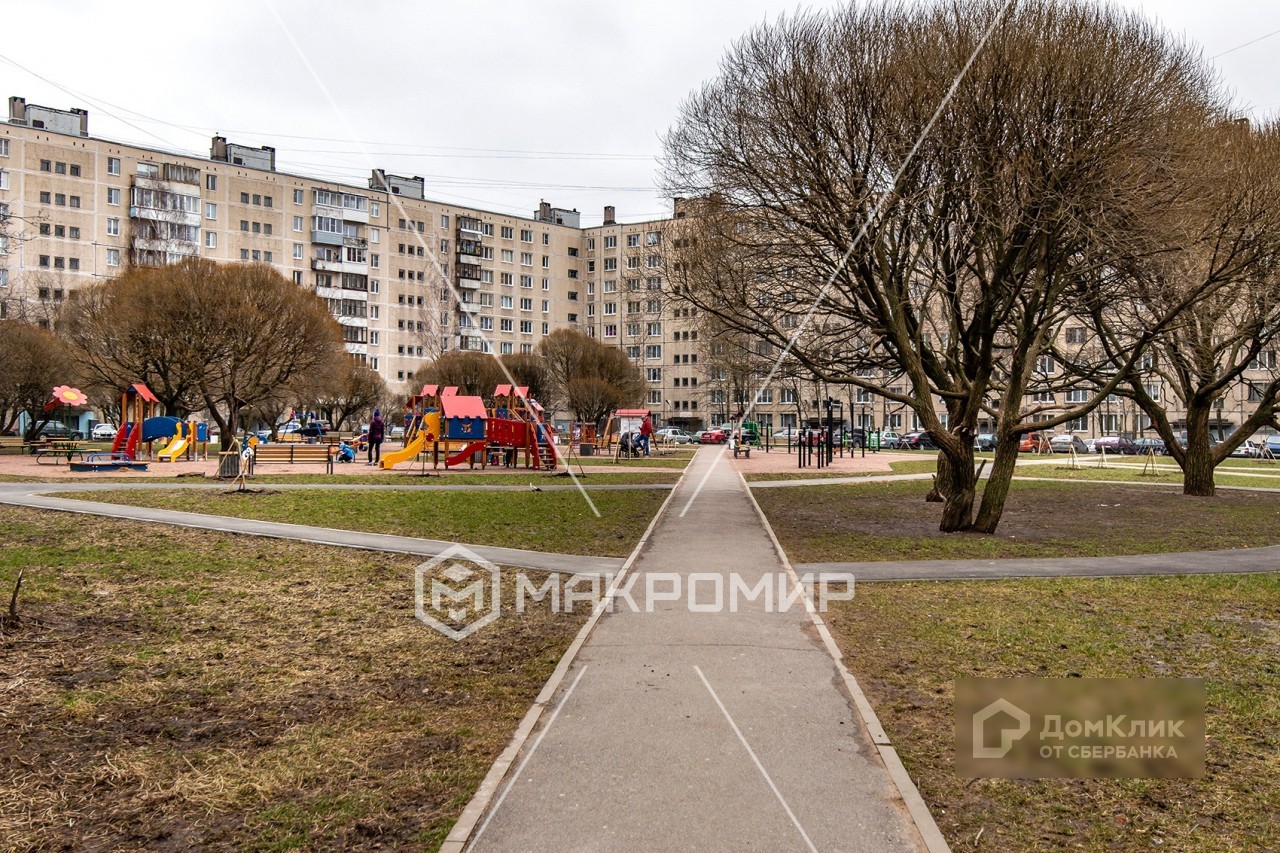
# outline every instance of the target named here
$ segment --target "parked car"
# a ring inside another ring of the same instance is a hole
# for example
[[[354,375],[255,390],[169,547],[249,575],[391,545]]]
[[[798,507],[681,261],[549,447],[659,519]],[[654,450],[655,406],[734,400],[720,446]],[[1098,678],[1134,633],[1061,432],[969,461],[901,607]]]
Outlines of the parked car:
[[[1280,458],[1280,433],[1267,436],[1263,443],[1264,453],[1268,452],[1273,456]]]
[[[884,449],[898,449],[901,438],[901,435],[893,431],[882,431],[880,434],[880,447]]]
[[[1105,436],[1094,440],[1095,452],[1101,453],[1104,448],[1108,454],[1137,455],[1138,449],[1132,440],[1123,436]]]
[[[400,425],[395,425],[386,430],[386,434],[389,439],[403,439],[406,431],[404,426]]]
[[[677,428],[668,427],[656,431],[655,435],[658,441],[663,442],[671,442],[679,444],[687,444],[692,440],[692,436],[684,430]]]
[[[974,445],[974,449],[981,452],[991,452],[996,449],[997,439],[996,434],[985,433],[975,435]]]
[[[867,445],[867,433],[865,429],[853,427],[855,428],[837,428],[834,433],[834,442],[838,445],[843,445],[852,449],[857,449]]]
[[[795,442],[797,439],[799,432],[796,428],[783,428],[771,434],[774,440]]]
[[[723,430],[716,428],[698,431],[694,435],[694,439],[697,443],[704,444],[715,444],[727,442],[727,435]]]
[[[1077,453],[1085,453],[1089,452],[1084,440],[1077,435],[1073,434],[1060,434],[1052,437],[1049,442],[1051,450],[1055,453],[1068,453],[1073,450]]]
[[[1030,452],[1039,453],[1048,443],[1050,439],[1049,435],[1045,433],[1037,431],[1034,431],[1023,434],[1019,441],[1019,452]]]
[[[927,431],[916,431],[903,436],[898,441],[898,449],[921,450],[936,450],[937,446],[933,440],[931,434]]]
[[[65,424],[57,421],[51,421],[42,428],[37,437],[42,439],[55,440],[78,440],[83,439],[83,433],[73,430]]]
[[[1138,449],[1139,454],[1145,454],[1152,451],[1158,455],[1167,455],[1167,449],[1163,440],[1156,438],[1137,438],[1132,441]]]
[[[1258,458],[1264,455],[1264,445],[1248,439],[1231,452],[1230,456],[1236,458]]]
[[[91,439],[97,441],[106,441],[113,440],[118,432],[118,428],[114,425],[109,423],[99,423],[94,426],[91,432]]]

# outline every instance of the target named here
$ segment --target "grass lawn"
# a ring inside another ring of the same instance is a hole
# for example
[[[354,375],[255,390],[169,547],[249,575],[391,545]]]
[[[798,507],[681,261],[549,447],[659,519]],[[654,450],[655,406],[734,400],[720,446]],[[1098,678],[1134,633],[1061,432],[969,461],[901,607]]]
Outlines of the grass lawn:
[[[943,534],[937,531],[942,505],[924,503],[927,482],[907,482],[758,489],[754,493],[791,560],[798,562],[1013,558],[1095,556],[1225,549],[1280,544],[1280,494],[1223,491],[1215,498],[1183,497],[1178,486],[1165,489],[1140,486],[1015,481],[997,534]]]
[[[833,604],[826,617],[846,657],[953,850],[1117,850],[1240,851],[1280,849],[1280,648],[1280,575],[1171,577],[1167,578],[1034,580],[860,585],[855,600]],[[1074,676],[1093,677],[1204,677],[1207,681],[1207,774],[1199,780],[968,780],[954,776],[954,679],[959,677]]]
[[[26,568],[17,629],[0,637],[0,837],[5,850],[98,849],[435,849],[505,744],[585,617],[536,611],[505,616],[461,643],[444,638],[414,619],[413,558],[165,527],[6,508],[1,526],[0,585],[6,604],[18,568]]]
[[[665,489],[622,491],[594,491],[589,494],[602,516],[596,519],[578,490],[547,492],[430,492],[301,490],[254,492],[192,491],[156,489],[61,494],[62,497],[371,532],[562,553],[607,556],[627,556],[669,492]]]

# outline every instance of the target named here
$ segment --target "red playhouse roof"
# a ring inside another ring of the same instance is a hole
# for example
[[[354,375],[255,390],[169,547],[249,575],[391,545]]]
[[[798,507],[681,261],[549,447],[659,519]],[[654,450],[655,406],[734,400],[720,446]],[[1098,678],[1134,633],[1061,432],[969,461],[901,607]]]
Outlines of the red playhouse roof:
[[[506,384],[501,384],[495,387],[494,395],[495,397],[508,396],[511,392],[512,385]]]
[[[516,386],[515,391],[516,395],[522,399],[528,399],[528,386]]]
[[[440,392],[442,397],[452,396],[457,395],[458,390],[457,386],[446,386]]]
[[[141,383],[136,383],[130,386],[130,389],[140,396],[145,401],[155,403],[159,402],[158,398],[153,394],[145,384]]]
[[[433,397],[437,395],[439,386],[434,384],[430,384],[423,386],[420,396],[423,397]]]
[[[477,396],[461,396],[453,395],[447,397],[444,403],[444,416],[448,418],[460,417],[465,418],[486,418],[486,410],[483,399]]]
[[[650,415],[650,410],[646,409],[621,409],[615,411],[614,415],[617,417],[644,417]]]

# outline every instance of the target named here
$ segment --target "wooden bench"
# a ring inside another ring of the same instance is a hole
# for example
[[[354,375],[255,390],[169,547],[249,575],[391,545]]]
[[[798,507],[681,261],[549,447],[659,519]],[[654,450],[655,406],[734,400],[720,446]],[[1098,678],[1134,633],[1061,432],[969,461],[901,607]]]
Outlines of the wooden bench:
[[[749,459],[751,450],[751,446],[747,445],[741,445],[735,444],[733,448],[733,454],[736,459],[740,455],[741,455]]]
[[[34,445],[27,442],[20,436],[0,436],[0,451],[11,450],[21,454]],[[44,442],[38,442],[33,446],[44,446]]]
[[[256,447],[252,465],[265,464],[325,463],[327,473],[332,474],[334,470],[334,459],[337,447],[323,444],[315,444],[286,443],[284,444],[260,444]]]

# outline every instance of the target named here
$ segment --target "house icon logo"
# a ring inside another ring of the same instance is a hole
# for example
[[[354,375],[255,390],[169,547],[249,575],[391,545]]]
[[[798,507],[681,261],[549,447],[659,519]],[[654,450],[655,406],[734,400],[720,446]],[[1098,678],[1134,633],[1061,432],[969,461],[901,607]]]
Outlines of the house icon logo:
[[[1028,733],[1031,727],[1031,715],[1007,700],[999,699],[989,704],[973,715],[972,722],[972,750],[974,759],[997,759],[1005,757],[1012,749],[1014,744]],[[987,746],[986,730],[988,721],[1002,714],[1010,718],[1014,725],[1000,727],[999,746]]]

